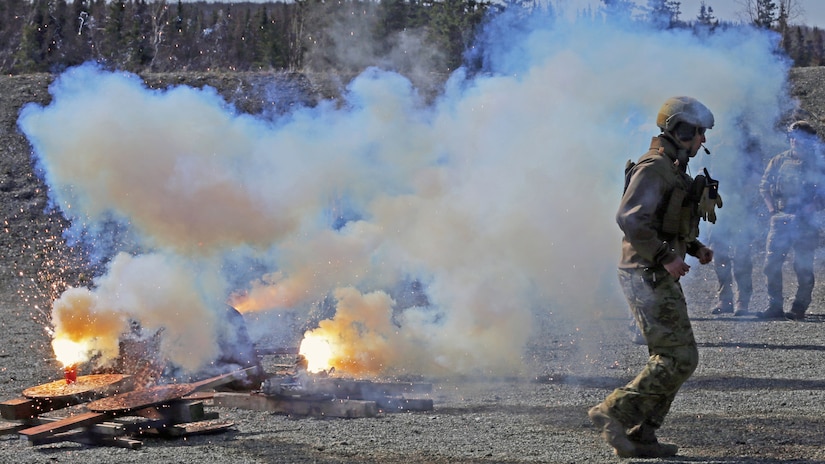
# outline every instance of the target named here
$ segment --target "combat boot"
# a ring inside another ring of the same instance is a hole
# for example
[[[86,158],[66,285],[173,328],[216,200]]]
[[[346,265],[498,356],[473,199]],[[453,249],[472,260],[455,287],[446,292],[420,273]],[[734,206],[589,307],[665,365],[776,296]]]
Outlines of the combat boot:
[[[725,314],[729,314],[734,313],[733,302],[720,302],[717,306],[712,309],[711,313],[715,315]]]
[[[636,453],[632,456],[619,456],[622,457],[652,458],[663,458],[675,456],[678,452],[678,446],[670,443],[660,443],[655,435],[655,428],[645,424],[641,424],[631,428],[628,432],[628,438],[634,445]]]
[[[767,310],[763,312],[757,313],[757,318],[762,319],[785,319],[785,314],[781,306],[770,306]]]
[[[602,438],[614,449],[616,454],[620,457],[635,457],[637,451],[636,447],[630,440],[627,435],[625,426],[617,419],[609,414],[609,410],[602,402],[589,410],[588,415],[591,421],[601,433]]]
[[[792,320],[797,320],[797,321],[805,319],[806,308],[802,305],[795,302],[792,305],[792,306],[790,311],[785,313],[785,318]]]
[[[737,304],[736,308],[734,312],[734,316],[744,316],[749,314],[749,311],[747,305],[743,305]]]

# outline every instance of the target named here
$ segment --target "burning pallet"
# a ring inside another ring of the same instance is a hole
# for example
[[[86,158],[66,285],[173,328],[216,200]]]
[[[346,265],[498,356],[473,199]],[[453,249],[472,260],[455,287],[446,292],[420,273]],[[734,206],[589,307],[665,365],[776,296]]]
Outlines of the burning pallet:
[[[0,433],[18,433],[33,445],[70,441],[87,444],[123,447],[133,449],[141,448],[142,442],[136,438],[147,436],[178,437],[223,431],[235,424],[227,421],[219,421],[216,413],[205,413],[203,400],[196,395],[199,391],[219,386],[234,381],[236,372],[192,383],[163,385],[134,390],[127,380],[129,376],[117,376],[105,378],[87,376],[78,378],[76,382],[57,381],[23,391],[24,396],[0,404],[2,418],[12,422],[0,428]]]

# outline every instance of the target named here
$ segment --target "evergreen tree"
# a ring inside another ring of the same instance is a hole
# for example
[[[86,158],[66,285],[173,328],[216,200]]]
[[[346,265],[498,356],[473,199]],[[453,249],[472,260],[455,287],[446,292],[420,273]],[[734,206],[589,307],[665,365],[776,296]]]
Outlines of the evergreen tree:
[[[774,23],[778,19],[777,12],[777,5],[771,0],[757,0],[755,5],[756,9],[753,24],[758,27],[768,29],[770,29]]]
[[[681,3],[677,1],[667,0],[648,0],[646,9],[648,20],[656,29],[669,29],[675,27],[679,24],[680,8]]]
[[[718,26],[719,22],[713,15],[713,8],[702,1],[700,4],[700,8],[699,13],[696,19],[697,20],[697,24],[708,27],[712,29]]]
[[[46,60],[50,40],[47,36],[49,15],[48,0],[34,0],[22,28],[19,46],[15,54],[13,68],[18,72],[42,72],[48,70],[48,64]]]
[[[104,35],[101,52],[110,65],[116,67],[126,61],[123,57],[128,54],[124,53],[126,34],[124,34],[126,17],[126,2],[123,0],[112,0],[108,5],[103,31]]]

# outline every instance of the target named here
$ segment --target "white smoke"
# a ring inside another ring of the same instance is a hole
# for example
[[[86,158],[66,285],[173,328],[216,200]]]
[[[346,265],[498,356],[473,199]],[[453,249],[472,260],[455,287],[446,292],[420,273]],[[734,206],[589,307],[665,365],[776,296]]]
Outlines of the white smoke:
[[[664,99],[688,94],[704,102],[716,115],[717,126],[707,134],[709,149],[743,140],[736,123],[745,115],[753,132],[771,137],[777,119],[791,104],[786,92],[787,65],[775,52],[774,37],[751,29],[728,30],[703,39],[681,31],[658,32],[586,22],[535,21],[520,22],[517,34],[501,35],[486,47],[484,73],[455,72],[435,103],[425,104],[407,78],[372,68],[351,82],[342,104],[303,108],[274,121],[238,114],[212,90],[176,87],[161,91],[147,89],[137,77],[85,65],[65,72],[50,88],[54,100],[47,106],[28,105],[18,123],[31,142],[57,205],[78,225],[116,219],[129,224],[143,247],[153,251],[145,263],[186,263],[179,271],[193,275],[163,282],[158,293],[148,280],[115,277],[121,257],[91,291],[112,307],[127,307],[130,315],[144,321],[161,310],[168,319],[209,320],[209,303],[230,298],[241,310],[304,310],[333,293],[346,307],[332,332],[356,334],[347,340],[380,371],[451,372],[511,372],[518,369],[534,313],[551,311],[560,317],[589,317],[602,312],[626,313],[625,305],[614,284],[620,233],[613,220],[622,189],[624,161],[640,157],[657,131],[654,117]],[[398,310],[391,299],[378,296],[404,279],[423,282],[429,305]],[[206,273],[193,272],[204,262],[240,262],[253,258],[263,270],[241,288],[232,288],[239,267]],[[204,363],[215,353],[182,331],[174,349]],[[709,161],[701,155],[691,164],[694,175]],[[187,306],[188,313],[173,314],[172,307]],[[171,284],[187,298],[175,300]],[[725,186],[726,171],[714,172]],[[719,158],[739,156],[720,149]],[[348,223],[333,227],[342,214]]]

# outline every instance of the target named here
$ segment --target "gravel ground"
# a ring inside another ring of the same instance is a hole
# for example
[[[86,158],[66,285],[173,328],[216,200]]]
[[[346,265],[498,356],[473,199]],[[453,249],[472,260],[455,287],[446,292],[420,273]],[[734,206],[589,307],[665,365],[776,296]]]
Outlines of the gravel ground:
[[[290,417],[268,413],[224,408],[208,408],[236,424],[225,433],[172,440],[146,439],[141,450],[130,450],[65,443],[34,447],[14,434],[0,436],[0,462],[52,463],[59,462],[109,463],[118,462],[194,463],[349,462],[459,463],[464,462],[606,463],[618,461],[587,420],[586,412],[612,389],[629,381],[647,359],[645,348],[631,343],[623,328],[624,306],[594,310],[600,316],[582,321],[551,313],[537,314],[536,331],[527,352],[528,373],[511,378],[422,378],[433,385],[434,411],[384,414],[365,419],[323,419]],[[748,317],[711,316],[715,279],[709,267],[695,265],[684,281],[701,355],[700,365],[675,401],[659,438],[680,444],[680,455],[665,462],[768,463],[786,462],[803,463],[825,462],[822,437],[825,430],[825,364],[823,360],[825,310],[821,285],[815,291],[812,313],[805,322],[761,321]],[[77,259],[62,243],[59,234],[63,224],[60,218],[42,215],[46,191],[31,172],[25,140],[15,130],[16,110],[27,101],[45,102],[48,75],[0,78],[2,166],[0,188],[7,225],[0,244],[5,253],[0,284],[0,329],[4,335],[0,349],[0,399],[17,398],[23,389],[53,380],[57,370],[49,355],[42,311],[67,282],[82,282],[86,277],[70,264]],[[794,70],[795,95],[812,98],[824,89],[825,69]],[[753,310],[765,307],[764,280],[756,272]],[[812,114],[818,114],[819,97],[806,101]],[[825,281],[822,267],[825,257],[817,256],[818,274]],[[43,269],[59,269],[62,275],[49,277]],[[200,82],[219,78],[199,75]],[[762,258],[756,255],[757,270]]]

